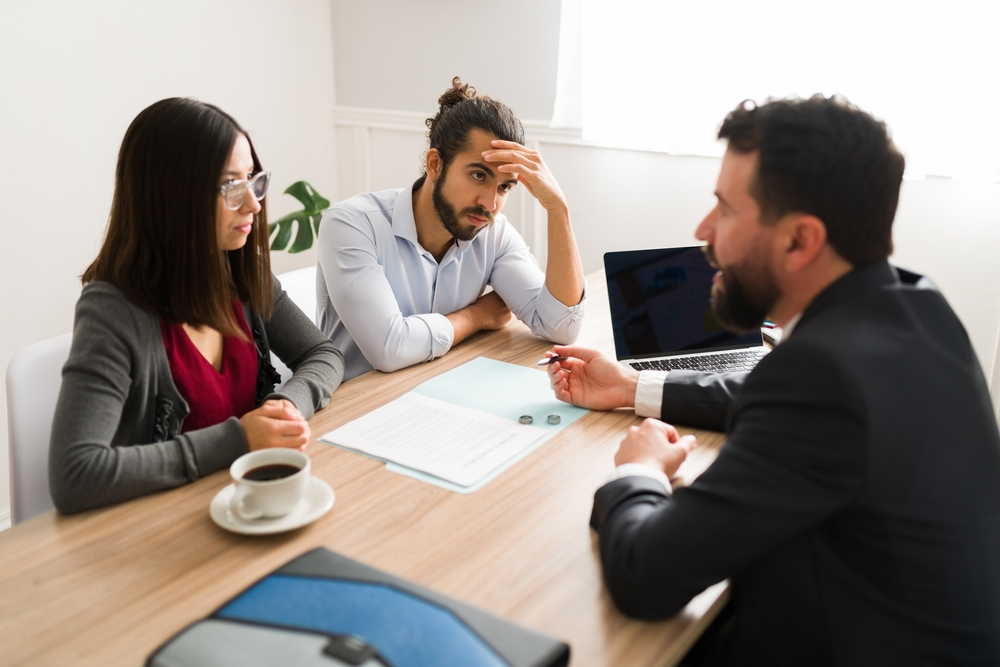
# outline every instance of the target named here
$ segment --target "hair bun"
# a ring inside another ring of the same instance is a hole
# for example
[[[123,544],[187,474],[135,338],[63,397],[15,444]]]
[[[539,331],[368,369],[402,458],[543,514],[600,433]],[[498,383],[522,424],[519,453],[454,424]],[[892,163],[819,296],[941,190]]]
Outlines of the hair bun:
[[[425,123],[428,129],[429,148],[438,152],[446,167],[453,157],[465,148],[471,129],[479,129],[495,138],[524,144],[524,128],[509,106],[480,93],[473,86],[463,83],[459,76],[452,79],[451,86],[438,98],[440,108],[434,117],[426,119]]]
[[[443,112],[455,105],[467,99],[473,99],[478,97],[476,88],[468,84],[464,84],[459,76],[452,78],[452,87],[443,94],[441,96],[438,101],[440,107],[440,111]],[[484,97],[483,99],[489,99]]]
[[[464,101],[472,99],[487,100],[491,100],[490,96],[478,95],[476,88],[468,84],[463,83],[460,77],[457,76],[452,79],[452,87],[443,93],[438,100],[439,110],[437,114],[432,118],[427,119],[425,123],[428,128],[432,129],[439,119],[449,110]]]

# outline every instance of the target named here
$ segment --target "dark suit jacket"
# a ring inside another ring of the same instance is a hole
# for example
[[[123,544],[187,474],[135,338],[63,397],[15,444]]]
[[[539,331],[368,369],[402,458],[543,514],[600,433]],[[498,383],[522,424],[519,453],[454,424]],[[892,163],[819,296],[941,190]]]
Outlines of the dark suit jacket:
[[[664,420],[716,428],[728,404],[727,443],[714,464],[690,486],[669,497],[655,480],[632,476],[605,485],[596,493],[592,524],[598,531],[606,582],[615,601],[627,613],[648,619],[672,615],[707,586],[730,577],[737,622],[730,646],[733,664],[827,665],[1000,665],[1000,438],[983,374],[962,325],[939,292],[902,284],[888,263],[876,263],[855,270],[826,289],[807,309],[791,336],[744,376],[710,377],[703,374],[670,372],[664,390]]]

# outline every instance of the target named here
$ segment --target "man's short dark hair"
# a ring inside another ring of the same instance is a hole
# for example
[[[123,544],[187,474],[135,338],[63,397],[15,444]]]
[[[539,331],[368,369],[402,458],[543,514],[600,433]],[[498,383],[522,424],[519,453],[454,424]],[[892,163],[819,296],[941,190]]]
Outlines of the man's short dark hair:
[[[426,124],[429,129],[429,148],[437,150],[441,156],[443,165],[446,169],[454,156],[466,148],[470,131],[476,127],[502,140],[511,141],[523,144],[525,140],[523,126],[510,107],[487,96],[479,95],[474,87],[463,83],[459,77],[455,77],[450,88],[439,99],[439,112],[432,118],[427,119]]]
[[[828,98],[816,95],[807,99],[769,100],[760,107],[746,101],[727,115],[717,137],[728,140],[730,149],[743,154],[758,153],[758,166],[750,192],[761,208],[761,221],[772,222],[789,213],[798,212],[816,216],[826,225],[828,241],[838,253],[855,267],[886,259],[892,252],[892,229],[905,162],[890,138],[885,124],[838,96]]]

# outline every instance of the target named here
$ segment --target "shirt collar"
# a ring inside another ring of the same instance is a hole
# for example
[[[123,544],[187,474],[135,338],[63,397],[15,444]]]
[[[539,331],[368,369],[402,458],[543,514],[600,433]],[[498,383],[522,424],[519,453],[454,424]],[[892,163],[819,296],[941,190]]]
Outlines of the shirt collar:
[[[403,188],[395,200],[392,218],[392,226],[394,235],[409,242],[416,248],[423,252],[429,252],[420,245],[417,234],[413,209],[413,188]],[[445,253],[445,257],[464,253],[474,242],[455,239],[455,245]],[[486,232],[481,232],[477,238]]]
[[[403,188],[398,194],[394,204],[392,218],[392,226],[394,235],[398,237],[406,240],[416,247],[420,247],[417,236],[413,211],[412,192],[409,188]]]

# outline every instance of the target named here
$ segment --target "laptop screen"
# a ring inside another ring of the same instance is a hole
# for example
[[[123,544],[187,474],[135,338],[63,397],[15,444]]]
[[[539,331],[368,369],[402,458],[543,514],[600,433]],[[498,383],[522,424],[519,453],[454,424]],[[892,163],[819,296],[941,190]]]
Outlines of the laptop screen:
[[[764,343],[759,331],[748,335],[736,335],[723,328],[711,311],[711,285],[715,270],[708,263],[700,246],[676,248],[605,253],[604,258],[617,359],[628,359],[759,346]]]

